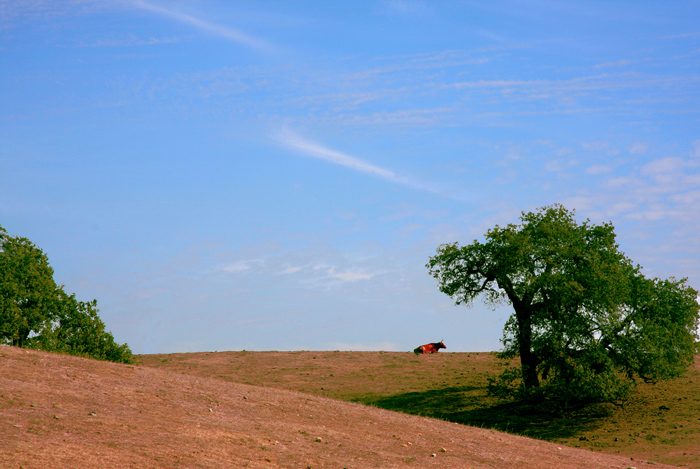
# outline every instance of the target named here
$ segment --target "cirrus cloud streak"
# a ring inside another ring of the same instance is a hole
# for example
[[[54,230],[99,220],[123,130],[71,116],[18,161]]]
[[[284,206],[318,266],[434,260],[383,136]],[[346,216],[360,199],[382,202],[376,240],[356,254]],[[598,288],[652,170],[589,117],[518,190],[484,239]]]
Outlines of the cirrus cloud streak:
[[[285,128],[272,138],[287,147],[300,152],[307,156],[335,164],[396,184],[402,185],[413,189],[443,196],[463,202],[469,200],[466,196],[447,190],[435,183],[420,180],[407,176],[400,175],[391,170],[374,165],[361,159],[327,147],[302,137],[290,130]]]
[[[141,0],[132,0],[132,4],[141,9],[175,20],[179,22],[193,27],[205,33],[244,45],[262,52],[269,53],[273,52],[275,48],[267,42],[244,33],[236,29],[206,21],[196,17],[177,11],[172,10],[150,3],[145,2]]]

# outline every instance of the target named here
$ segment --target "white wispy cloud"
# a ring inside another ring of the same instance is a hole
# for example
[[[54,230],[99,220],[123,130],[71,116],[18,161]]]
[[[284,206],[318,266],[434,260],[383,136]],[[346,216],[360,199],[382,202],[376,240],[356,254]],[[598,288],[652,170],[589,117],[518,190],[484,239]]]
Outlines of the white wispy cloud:
[[[230,273],[236,273],[245,271],[250,269],[252,267],[251,266],[247,264],[242,262],[237,262],[239,263],[235,263],[227,265],[221,268],[221,270]]]
[[[290,266],[279,272],[279,275],[286,275],[293,274],[297,272],[298,272],[304,268],[303,266]]]
[[[408,179],[397,175],[393,171],[376,166],[357,158],[323,146],[319,144],[303,138],[287,129],[285,129],[276,135],[276,139],[287,146],[297,149],[309,156],[339,165],[395,183],[408,184]]]
[[[700,79],[696,75],[656,76],[629,72],[627,73],[606,73],[559,80],[545,79],[523,80],[479,80],[434,84],[437,89],[452,89],[473,92],[497,92],[511,98],[526,97],[530,99],[560,99],[570,97],[582,96],[603,90],[607,91],[655,89],[662,86],[682,89],[687,86],[695,86]],[[598,111],[602,110],[609,111],[606,107],[593,110]]]
[[[370,280],[381,272],[368,272],[357,269],[351,269],[339,272],[338,272],[334,266],[330,266],[332,267],[326,269],[326,273],[329,278],[339,280],[343,282],[353,282],[363,280]]]
[[[312,266],[290,266],[279,272],[278,275],[289,275],[298,273],[303,270],[306,277],[315,281],[324,280],[339,280],[342,282],[353,282],[361,280],[370,280],[374,277],[385,272],[379,271],[370,272],[360,268],[351,268],[339,271],[337,267],[333,265],[321,264],[317,264]]]
[[[700,163],[684,157],[671,156],[652,159],[639,166],[622,167],[609,171],[599,170],[591,171],[595,166],[590,167],[587,173],[600,175],[600,185],[585,195],[579,195],[566,198],[562,203],[582,210],[597,219],[624,218],[641,222],[635,235],[645,232],[644,236],[651,237],[661,230],[660,222],[676,227],[667,234],[666,238],[658,241],[668,246],[681,245],[686,253],[685,258],[700,251],[700,246],[696,234],[700,227],[700,214],[698,202],[700,198]],[[659,263],[672,262],[658,259]],[[645,255],[653,257],[650,252]]]
[[[193,27],[205,33],[231,41],[257,50],[261,52],[270,53],[275,51],[275,47],[266,41],[249,35],[234,28],[224,26],[201,19],[194,16],[140,0],[132,0],[131,3],[138,8],[172,19],[179,22]]]
[[[322,160],[393,183],[430,193],[441,195],[465,202],[467,198],[447,191],[434,183],[422,181],[406,176],[400,175],[391,170],[374,165],[361,159],[324,146],[302,137],[288,129],[283,129],[273,137],[277,141],[310,157]]]
[[[252,258],[230,262],[216,268],[214,272],[224,272],[228,274],[244,274],[249,277],[254,276],[258,277],[287,276],[293,277],[295,282],[299,282],[313,289],[319,288],[326,289],[343,284],[372,279],[387,272],[375,267],[359,265],[347,265],[347,260],[341,260],[339,266],[334,260],[312,260],[302,263],[290,263],[284,255],[274,255],[267,257]],[[296,257],[301,254],[295,253]]]

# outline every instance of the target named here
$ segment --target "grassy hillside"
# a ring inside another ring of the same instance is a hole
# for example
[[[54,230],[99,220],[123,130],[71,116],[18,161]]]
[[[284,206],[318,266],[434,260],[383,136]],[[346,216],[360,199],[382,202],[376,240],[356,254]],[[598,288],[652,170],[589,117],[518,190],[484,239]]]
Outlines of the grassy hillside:
[[[492,353],[443,353],[427,356],[417,356],[411,353],[367,352],[232,352],[137,356],[137,363],[183,373],[222,379],[227,381],[293,390],[365,404],[412,414],[439,418],[459,423],[500,430],[577,447],[586,448],[636,459],[642,458],[670,464],[700,468],[700,360],[696,359],[696,364],[685,377],[671,382],[639,386],[636,394],[625,408],[603,405],[563,416],[544,415],[536,409],[505,404],[486,395],[487,377],[497,375],[502,365]]]
[[[530,469],[627,468],[647,463],[629,459],[442,421],[413,416],[304,393],[242,384],[190,374],[0,346],[0,468],[235,468],[403,468],[526,468]],[[231,355],[199,355],[211,364],[231,362]],[[348,360],[354,364],[363,362],[364,356]],[[311,377],[313,367],[301,371]],[[274,356],[262,354],[252,356],[266,359]],[[201,372],[206,367],[194,367]]]

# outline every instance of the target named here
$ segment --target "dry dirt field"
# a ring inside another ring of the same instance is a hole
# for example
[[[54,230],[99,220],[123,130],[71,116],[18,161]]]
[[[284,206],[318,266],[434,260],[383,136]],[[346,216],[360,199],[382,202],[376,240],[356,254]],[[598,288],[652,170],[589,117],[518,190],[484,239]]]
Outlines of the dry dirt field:
[[[123,365],[2,346],[0,352],[0,468],[122,467],[137,468],[203,467],[298,468],[442,467],[447,468],[584,468],[673,467],[624,458],[437,420],[403,414],[300,392],[250,385],[142,366]]]

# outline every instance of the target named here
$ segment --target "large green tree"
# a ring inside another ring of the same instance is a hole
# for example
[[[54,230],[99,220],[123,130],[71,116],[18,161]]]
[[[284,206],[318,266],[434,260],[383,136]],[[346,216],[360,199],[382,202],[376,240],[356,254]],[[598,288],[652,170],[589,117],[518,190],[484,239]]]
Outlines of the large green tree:
[[[508,369],[490,386],[493,393],[520,397],[549,399],[566,406],[598,401],[619,402],[629,394],[635,379],[653,381],[677,377],[685,371],[693,359],[698,319],[697,292],[686,284],[686,279],[646,279],[618,247],[612,224],[593,225],[589,220],[577,224],[572,213],[559,204],[521,215],[521,223],[495,227],[487,232],[483,243],[478,241],[462,247],[455,243],[441,245],[426,266],[437,280],[440,289],[460,304],[470,305],[479,296],[490,304],[509,303],[514,311],[504,327],[502,359],[520,358],[520,368]]]
[[[0,225],[0,342],[18,346],[65,353],[119,362],[132,362],[132,355],[128,345],[118,345],[97,314],[96,301],[86,302],[78,301],[75,296],[66,294],[62,285],[57,285],[53,278],[53,271],[44,252],[25,237],[11,236]]]

